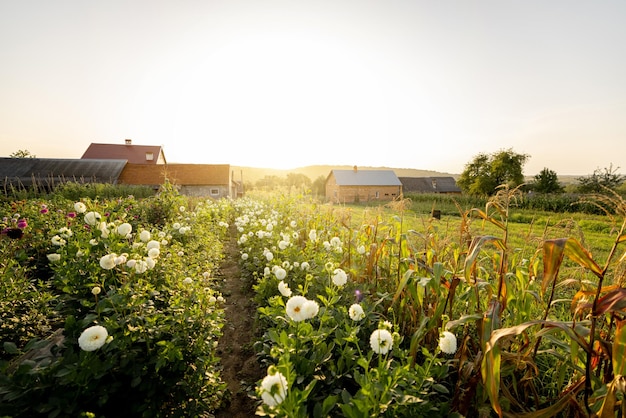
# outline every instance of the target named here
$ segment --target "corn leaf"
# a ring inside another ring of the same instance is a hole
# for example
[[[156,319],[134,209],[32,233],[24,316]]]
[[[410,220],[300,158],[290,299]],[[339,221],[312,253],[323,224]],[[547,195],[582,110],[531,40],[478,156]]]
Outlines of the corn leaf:
[[[595,315],[600,315],[611,312],[618,311],[626,311],[626,288],[619,288],[608,293],[599,299],[596,304],[596,312],[592,313]]]
[[[572,299],[571,303],[571,307],[572,311],[579,310],[589,309],[592,307],[592,303],[586,301],[594,298],[596,294],[596,290],[579,290]],[[618,285],[610,285],[602,287],[600,294],[614,291],[620,288]]]
[[[582,378],[572,385],[563,393],[559,397],[558,401],[543,409],[520,414],[505,413],[505,417],[518,418],[552,418],[556,416],[566,408],[570,402],[576,402],[576,397],[578,393],[583,388],[584,378],[583,376]]]
[[[472,212],[476,213],[480,218],[489,222],[490,222],[498,227],[503,230],[506,230],[506,226],[503,223],[496,219],[487,215],[487,213],[479,209],[474,208],[473,210],[472,208]]]
[[[556,280],[563,259],[563,255],[566,239],[554,239],[544,241],[543,248],[544,272],[541,288],[542,294],[544,294],[550,283]]]
[[[454,328],[465,324],[466,323],[470,321],[477,321],[483,318],[483,314],[471,314],[467,315],[464,315],[460,318],[456,320],[452,320],[447,322],[446,325],[446,330],[450,330]]]
[[[603,271],[593,259],[591,255],[577,240],[572,238],[568,238],[565,244],[565,253],[571,260],[576,262],[583,267],[587,268],[597,276],[597,277],[602,278],[604,273]]]
[[[614,376],[626,376],[626,320],[617,320],[616,329],[612,349],[612,359]]]
[[[576,240],[572,238],[561,238],[544,241],[544,276],[542,282],[542,293],[544,293],[550,283],[557,279],[558,272],[562,263],[563,257],[566,254],[571,260],[588,269],[595,274],[599,278],[603,277],[603,271],[593,259],[590,253]]]
[[[483,348],[484,356],[481,363],[481,374],[485,388],[491,402],[492,407],[499,417],[502,417],[502,409],[499,402],[500,382],[500,375],[501,355],[499,346],[491,343],[492,334],[496,333],[500,323],[499,313],[500,315],[501,306],[498,301],[492,300],[488,309],[485,313],[482,320],[481,341]]]
[[[616,393],[615,380],[612,380],[607,386],[607,392],[606,394],[600,410],[597,416],[600,418],[615,418],[615,408],[617,401]]]
[[[465,278],[468,283],[473,283],[472,278],[476,265],[476,260],[479,254],[483,247],[488,244],[492,244],[498,248],[502,250],[505,248],[503,241],[501,239],[494,236],[479,236],[473,238],[468,251],[468,255],[465,260],[464,270]]]
[[[394,304],[399,299],[403,292],[409,280],[414,272],[411,268],[404,273],[402,278],[399,283],[394,296],[392,304],[393,302]]]
[[[589,333],[589,329],[585,327],[579,322],[566,322],[539,320],[534,320],[510,327],[497,329],[492,332],[489,339],[485,345],[485,357],[489,351],[498,346],[498,340],[507,336],[519,335],[531,326],[540,325],[545,327],[534,335],[537,337],[554,331],[555,328],[563,331],[574,341],[585,350],[589,352],[589,346],[585,338]]]

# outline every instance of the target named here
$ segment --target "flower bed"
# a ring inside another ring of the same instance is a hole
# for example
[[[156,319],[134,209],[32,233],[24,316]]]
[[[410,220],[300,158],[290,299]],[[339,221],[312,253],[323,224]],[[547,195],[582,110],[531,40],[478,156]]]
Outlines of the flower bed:
[[[337,223],[338,214],[302,210],[304,206],[239,200],[235,203],[237,216],[234,222],[238,230],[242,270],[256,279],[256,299],[259,306],[259,321],[265,333],[256,346],[262,362],[267,368],[267,374],[256,390],[263,403],[257,411],[257,415],[300,417],[439,416],[449,416],[450,378],[449,364],[456,349],[456,340],[453,333],[442,334],[441,346],[423,347],[416,357],[411,356],[399,323],[390,308],[391,296],[380,292],[375,283],[362,278],[375,249],[375,243]]]
[[[225,387],[220,378],[216,348],[223,324],[222,298],[212,276],[222,256],[221,240],[226,232],[227,203],[200,202],[191,210],[188,201],[166,187],[157,197],[140,201],[131,197],[115,200],[70,202],[56,197],[46,201],[22,201],[1,209],[5,214],[0,250],[2,259],[0,271],[0,312],[2,349],[0,356],[0,416],[24,417],[41,416],[201,416],[219,407]]]

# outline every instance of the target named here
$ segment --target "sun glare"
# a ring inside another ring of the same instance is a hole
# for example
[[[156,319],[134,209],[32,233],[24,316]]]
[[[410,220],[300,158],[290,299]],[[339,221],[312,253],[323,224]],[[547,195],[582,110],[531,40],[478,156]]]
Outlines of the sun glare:
[[[336,41],[326,40],[322,37],[303,34],[287,37],[277,34],[267,34],[240,38],[225,45],[208,55],[196,57],[195,66],[185,69],[170,85],[176,88],[163,88],[160,99],[170,104],[170,109],[163,109],[172,120],[172,135],[178,143],[190,141],[202,152],[191,155],[197,160],[211,152],[227,155],[230,161],[241,161],[233,164],[281,168],[291,168],[310,163],[312,153],[320,155],[319,163],[325,162],[324,153],[332,150],[350,154],[356,142],[366,143],[385,136],[386,126],[371,122],[375,119],[385,121],[388,110],[383,96],[384,87],[366,57]],[[270,161],[260,161],[261,155],[271,155]]]

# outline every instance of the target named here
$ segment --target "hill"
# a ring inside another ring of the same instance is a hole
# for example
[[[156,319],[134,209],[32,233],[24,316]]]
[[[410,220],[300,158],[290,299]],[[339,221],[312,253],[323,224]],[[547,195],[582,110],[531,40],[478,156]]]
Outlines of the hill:
[[[231,166],[235,180],[242,180],[246,183],[253,183],[267,176],[285,177],[290,173],[301,174],[305,175],[314,181],[321,176],[326,178],[332,169],[348,170],[353,169],[353,166],[343,165],[316,165],[312,166],[308,166],[291,169],[280,169],[262,168],[238,166]],[[365,170],[393,170],[398,177],[426,177],[449,176],[456,178],[459,175],[427,170],[403,168],[375,167],[362,166],[357,168]]]

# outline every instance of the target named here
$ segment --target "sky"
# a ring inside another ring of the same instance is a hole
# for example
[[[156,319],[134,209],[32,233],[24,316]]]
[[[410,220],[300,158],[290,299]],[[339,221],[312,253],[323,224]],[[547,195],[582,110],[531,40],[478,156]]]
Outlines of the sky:
[[[23,149],[40,158],[80,158],[91,142],[123,144],[127,138],[139,145],[161,145],[169,163],[200,163],[286,169],[318,164],[410,168],[458,174],[476,155],[510,149],[529,156],[523,173],[533,176],[546,167],[560,175],[585,175],[610,166],[626,171],[626,0],[177,0],[54,0],[0,0],[0,157]]]

